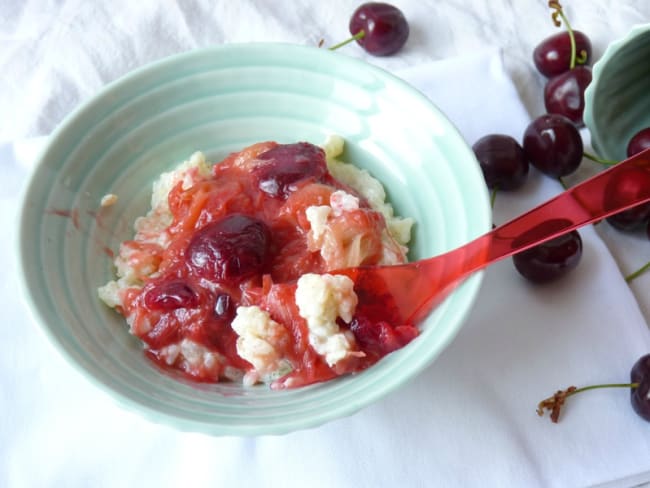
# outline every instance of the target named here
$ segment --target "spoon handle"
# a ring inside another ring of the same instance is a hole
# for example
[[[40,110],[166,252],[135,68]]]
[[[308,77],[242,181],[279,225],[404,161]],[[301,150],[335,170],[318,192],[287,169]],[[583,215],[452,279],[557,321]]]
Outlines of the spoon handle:
[[[650,200],[650,149],[647,149],[583,182],[571,188],[524,214],[490,231],[490,247],[484,259],[489,263],[522,251],[582,226],[592,223]]]
[[[396,324],[402,321],[417,323],[448,295],[456,286],[471,274],[484,268],[493,263],[580,227],[600,220],[611,215],[650,201],[650,149],[648,149],[567,190],[548,201],[460,247],[443,254],[422,260],[395,266],[349,268],[341,272],[355,280],[355,290],[360,298],[360,303],[366,303],[366,314],[380,321],[389,309],[394,311],[393,320]]]
[[[403,280],[410,280],[413,288],[428,289],[428,293],[413,298],[408,305],[400,307],[407,317],[417,322],[465,278],[495,262],[564,234],[580,227],[603,219],[611,215],[650,201],[650,149],[646,149],[556,196],[542,204],[470,242],[445,254],[420,261],[415,267],[418,271],[408,276],[405,269]]]

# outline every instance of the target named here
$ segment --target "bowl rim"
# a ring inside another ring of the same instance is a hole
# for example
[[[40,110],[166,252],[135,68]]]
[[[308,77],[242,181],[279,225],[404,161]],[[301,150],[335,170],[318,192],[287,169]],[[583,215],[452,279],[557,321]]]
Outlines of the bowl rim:
[[[202,433],[212,435],[279,435],[315,427],[334,420],[351,415],[399,388],[420,374],[449,344],[458,333],[475,303],[483,280],[484,271],[476,272],[461,285],[467,292],[467,305],[460,311],[454,310],[454,326],[445,328],[445,334],[439,338],[439,347],[431,354],[411,359],[408,373],[400,375],[399,381],[379,384],[355,403],[342,405],[337,409],[303,419],[262,425],[257,424],[232,426],[173,415],[140,402],[107,383],[93,372],[86,369],[72,354],[52,327],[46,312],[33,296],[27,276],[29,256],[24,252],[22,244],[28,229],[26,210],[29,196],[39,178],[48,153],[57,143],[62,134],[74,126],[80,116],[91,109],[94,104],[125,84],[155,70],[200,56],[242,49],[278,49],[337,57],[337,62],[349,63],[358,69],[366,70],[389,81],[419,100],[457,138],[466,154],[476,161],[470,147],[451,120],[423,93],[402,79],[382,68],[338,52],[325,50],[310,46],[271,42],[247,42],[226,44],[194,49],[166,57],[139,67],[110,82],[70,112],[56,127],[41,150],[23,191],[19,216],[19,230],[16,241],[18,252],[21,295],[28,308],[31,318],[47,336],[50,343],[69,364],[120,406],[154,423],[169,426],[181,431]],[[480,200],[485,204],[472,209],[472,213],[479,216],[483,232],[487,232],[491,225],[491,211],[487,189],[482,187]],[[481,167],[476,163],[477,177]]]
[[[603,72],[607,70],[608,64],[612,59],[616,57],[619,51],[640,35],[650,34],[650,23],[635,24],[625,35],[609,43],[602,55],[592,66],[592,80],[585,89],[584,97],[585,103],[583,117],[586,126],[589,130],[591,141],[591,145],[600,157],[611,160],[616,159],[616,156],[607,151],[602,139],[601,130],[606,130],[606,126],[602,128],[597,116],[594,112],[594,103],[597,91],[600,86]]]

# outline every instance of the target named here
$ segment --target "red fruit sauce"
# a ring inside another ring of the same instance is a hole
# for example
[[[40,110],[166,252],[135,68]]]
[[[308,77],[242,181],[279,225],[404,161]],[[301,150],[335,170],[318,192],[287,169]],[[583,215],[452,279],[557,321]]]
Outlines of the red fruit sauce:
[[[417,329],[412,325],[387,321],[392,315],[370,296],[359,297],[361,307],[349,324],[338,318],[341,331],[350,330],[355,336],[356,350],[363,353],[330,366],[309,344],[307,323],[299,314],[295,300],[296,280],[305,273],[325,273],[331,271],[319,251],[309,249],[307,236],[311,228],[305,210],[311,206],[329,205],[332,192],[342,190],[359,198],[359,209],[344,212],[335,227],[342,242],[362,234],[361,245],[364,265],[377,264],[381,258],[381,234],[386,225],[383,216],[371,208],[356,191],[334,179],[328,171],[323,150],[308,143],[283,145],[267,142],[253,145],[213,166],[210,177],[200,179],[185,190],[181,182],[175,185],[167,198],[173,219],[167,230],[168,246],[134,240],[121,244],[139,258],[139,264],[145,262],[158,270],[154,278],[142,276],[143,288],[126,288],[119,311],[130,319],[131,331],[146,343],[148,356],[165,368],[184,370],[179,360],[170,365],[161,355],[161,349],[187,339],[223,356],[219,365],[191,370],[190,377],[195,381],[214,382],[224,379],[223,371],[228,367],[249,371],[253,366],[237,354],[236,344],[238,336],[231,326],[237,307],[255,305],[268,312],[272,319],[285,327],[289,338],[282,351],[283,357],[291,363],[292,371],[270,385],[274,388],[294,387],[322,381],[367,368],[385,355],[403,346],[417,335]]]

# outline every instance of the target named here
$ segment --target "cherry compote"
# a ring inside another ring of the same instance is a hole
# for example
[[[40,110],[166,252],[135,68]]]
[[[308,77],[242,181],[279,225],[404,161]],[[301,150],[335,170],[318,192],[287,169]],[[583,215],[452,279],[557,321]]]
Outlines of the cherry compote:
[[[581,163],[583,156],[583,142],[577,127],[565,116],[557,114],[545,114],[533,120],[525,130],[523,141],[523,148],[526,156],[530,163],[542,172],[550,176],[558,178],[569,174],[575,171]]]
[[[529,169],[529,163],[520,144],[513,138],[507,135],[497,134],[492,134],[479,139],[472,147],[479,163],[488,188],[502,190],[514,190],[518,188],[525,182]]]
[[[143,286],[125,288],[120,312],[128,318],[131,332],[147,343],[147,355],[163,367],[180,370],[194,380],[213,382],[248,375],[249,381],[271,381],[271,388],[298,387],[369,367],[384,355],[401,346],[417,335],[417,327],[391,319],[384,303],[371,296],[367,307],[360,302],[355,311],[355,328],[362,340],[354,344],[354,332],[341,318],[339,326],[352,341],[350,357],[331,364],[309,342],[309,328],[296,303],[296,280],[308,273],[322,274],[340,268],[339,262],[376,265],[384,258],[382,239],[386,230],[386,221],[356,190],[337,180],[328,172],[324,150],[309,143],[279,144],[269,141],[255,144],[230,155],[207,172],[193,166],[180,173],[167,198],[169,216],[153,212],[144,218],[142,230],[120,248],[121,257],[133,265],[134,274],[141,271]],[[329,254],[312,245],[312,224],[307,215],[309,208],[337,204],[341,198],[350,199],[349,206],[322,224],[331,250]],[[262,335],[260,342],[268,340],[275,352],[265,357],[267,346],[256,352],[239,346],[248,332]],[[245,307],[260,307],[260,318],[243,325],[245,332],[236,331],[231,325]],[[276,354],[292,369],[290,373],[282,373],[274,358]],[[267,367],[284,376],[280,378],[263,377]],[[405,257],[397,247],[394,261],[403,262]],[[278,327],[266,326],[266,314]],[[378,313],[371,316],[366,312],[372,308]]]
[[[409,33],[409,25],[401,10],[390,4],[379,2],[369,2],[361,5],[354,11],[349,24],[349,31],[355,37],[357,41],[368,53],[378,56],[385,56],[393,54],[401,49],[408,39]]]
[[[518,272],[528,280],[535,283],[546,283],[557,279],[566,274],[577,266],[582,256],[582,240],[578,231],[574,230],[568,233],[514,255],[513,262]]]

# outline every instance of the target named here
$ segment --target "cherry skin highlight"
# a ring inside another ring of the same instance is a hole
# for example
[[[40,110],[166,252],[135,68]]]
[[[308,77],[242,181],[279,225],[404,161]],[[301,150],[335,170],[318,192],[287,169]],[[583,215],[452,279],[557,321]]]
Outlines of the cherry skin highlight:
[[[223,320],[230,321],[234,318],[236,311],[236,305],[233,300],[231,296],[225,293],[220,293],[215,297],[214,316],[217,318]]]
[[[592,82],[592,75],[591,68],[587,66],[579,66],[549,79],[545,86],[544,93],[544,100],[546,109],[548,113],[559,114],[564,115],[579,127],[584,126],[583,115],[585,105],[584,94],[586,87]]]

